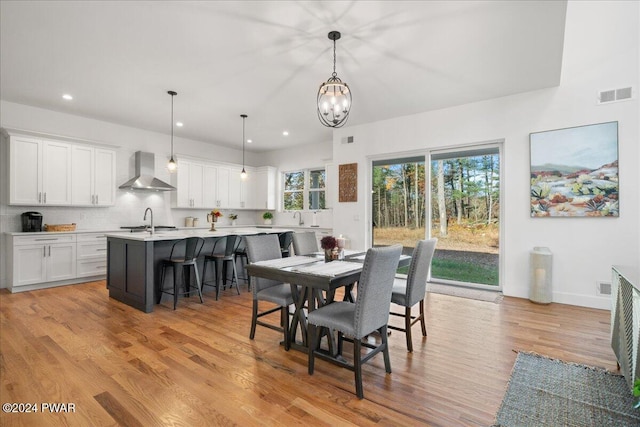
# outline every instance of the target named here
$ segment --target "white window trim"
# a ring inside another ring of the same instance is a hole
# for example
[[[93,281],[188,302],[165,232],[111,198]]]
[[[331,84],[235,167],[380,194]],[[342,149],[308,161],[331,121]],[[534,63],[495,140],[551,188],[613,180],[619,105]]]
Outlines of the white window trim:
[[[280,194],[280,208],[281,212],[312,212],[325,211],[330,209],[326,207],[327,201],[326,199],[327,195],[326,181],[327,169],[324,165],[317,167],[313,167],[289,170],[282,172],[280,178],[280,185],[281,189]],[[285,191],[294,192],[303,191],[303,209],[297,210],[285,209],[284,204],[285,196],[284,198]],[[294,173],[297,172],[304,172],[304,185],[302,190],[285,190],[285,174]],[[309,196],[311,192],[325,191],[325,209],[306,209],[305,207],[309,205]],[[309,187],[310,175],[311,171],[317,171],[321,170],[325,172],[325,187],[323,188],[312,189]]]

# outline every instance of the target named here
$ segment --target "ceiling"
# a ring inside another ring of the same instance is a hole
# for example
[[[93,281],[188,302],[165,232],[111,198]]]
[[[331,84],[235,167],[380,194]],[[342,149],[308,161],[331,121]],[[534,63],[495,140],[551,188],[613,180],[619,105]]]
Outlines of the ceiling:
[[[317,88],[333,73],[332,43],[326,35],[333,29],[343,33],[337,44],[337,74],[353,91],[353,106],[347,126],[356,125],[559,85],[560,77],[566,6],[566,1],[324,1],[229,1],[221,2],[187,1],[104,1],[76,2],[0,1],[0,96],[4,100],[170,134],[171,128],[171,98],[166,91],[175,89],[174,118],[185,125],[174,130],[176,136],[237,148],[242,146],[242,113],[247,113],[246,137],[253,140],[246,150],[261,151],[332,140],[331,130],[319,124],[315,107]],[[62,100],[62,93],[73,94],[73,101]]]

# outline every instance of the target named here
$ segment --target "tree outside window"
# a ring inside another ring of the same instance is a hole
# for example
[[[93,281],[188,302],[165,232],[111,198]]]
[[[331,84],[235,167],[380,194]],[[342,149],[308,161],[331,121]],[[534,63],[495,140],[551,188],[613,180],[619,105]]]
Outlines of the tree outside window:
[[[283,209],[287,211],[305,210],[305,206],[310,210],[316,210],[325,209],[325,182],[326,174],[325,169],[308,169],[297,171],[287,172],[283,174],[284,179],[283,192]]]

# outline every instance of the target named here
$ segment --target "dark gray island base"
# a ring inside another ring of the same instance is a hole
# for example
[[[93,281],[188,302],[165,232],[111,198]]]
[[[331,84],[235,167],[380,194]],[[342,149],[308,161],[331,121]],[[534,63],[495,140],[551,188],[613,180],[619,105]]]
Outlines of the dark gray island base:
[[[240,229],[210,232],[205,230],[186,233],[174,232],[159,234],[152,236],[146,233],[119,233],[107,234],[107,287],[110,297],[116,300],[142,311],[149,313],[153,311],[159,292],[158,287],[161,279],[162,263],[163,259],[169,258],[174,242],[189,237],[196,236],[205,238],[205,244],[201,252],[201,257],[198,261],[199,268],[197,272],[201,273],[204,255],[211,253],[216,239],[230,235],[249,235],[261,232],[277,233],[292,230],[286,229],[265,229],[245,228]],[[165,286],[171,286],[173,275],[168,273]],[[177,254],[184,252],[184,247],[176,247]],[[162,299],[168,301],[173,298],[165,293]]]
[[[127,239],[108,237],[107,242],[107,286],[110,297],[147,313],[152,312],[155,299],[155,269],[159,259],[154,247],[161,242],[147,241],[139,241]],[[169,242],[169,251],[171,246]]]

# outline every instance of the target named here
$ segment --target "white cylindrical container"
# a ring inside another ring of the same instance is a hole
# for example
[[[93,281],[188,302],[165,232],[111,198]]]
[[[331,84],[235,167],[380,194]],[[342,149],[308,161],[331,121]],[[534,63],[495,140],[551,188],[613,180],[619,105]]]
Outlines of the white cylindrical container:
[[[548,304],[552,302],[552,254],[548,247],[534,247],[530,255],[530,294],[529,298],[532,302],[542,304]]]
[[[194,219],[193,217],[185,217],[185,227],[193,227]]]
[[[198,227],[199,225],[199,218],[193,218],[193,227]]]

